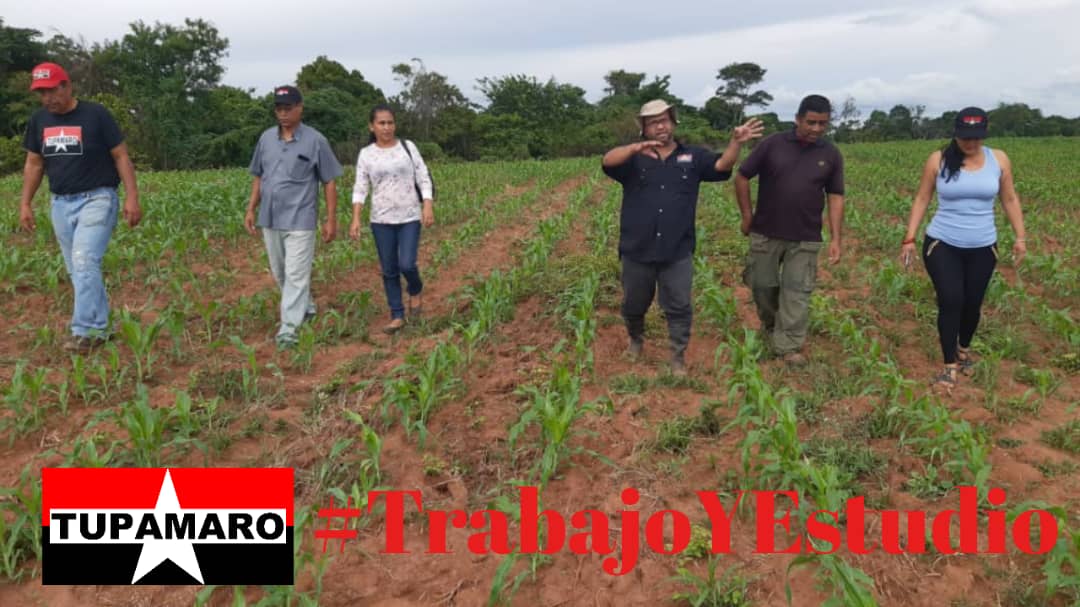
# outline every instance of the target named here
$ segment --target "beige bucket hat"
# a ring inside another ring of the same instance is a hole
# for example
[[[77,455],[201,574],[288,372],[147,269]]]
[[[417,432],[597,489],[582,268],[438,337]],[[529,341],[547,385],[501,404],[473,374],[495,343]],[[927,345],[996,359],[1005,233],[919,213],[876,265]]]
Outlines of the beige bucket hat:
[[[675,106],[661,99],[656,99],[648,102],[641,106],[638,116],[639,127],[643,135],[644,125],[644,119],[648,117],[656,116],[666,112],[670,112],[673,122],[678,125],[677,111]]]

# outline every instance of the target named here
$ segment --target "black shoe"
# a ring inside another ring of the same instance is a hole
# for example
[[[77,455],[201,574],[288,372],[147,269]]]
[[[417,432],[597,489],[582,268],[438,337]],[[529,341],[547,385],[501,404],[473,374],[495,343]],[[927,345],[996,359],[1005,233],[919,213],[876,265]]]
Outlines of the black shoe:
[[[670,362],[671,371],[672,375],[679,377],[685,377],[687,374],[687,368],[685,362],[683,353],[672,354]]]
[[[631,338],[627,350],[627,356],[633,360],[639,360],[642,354],[644,344],[643,339],[639,337],[640,338]]]

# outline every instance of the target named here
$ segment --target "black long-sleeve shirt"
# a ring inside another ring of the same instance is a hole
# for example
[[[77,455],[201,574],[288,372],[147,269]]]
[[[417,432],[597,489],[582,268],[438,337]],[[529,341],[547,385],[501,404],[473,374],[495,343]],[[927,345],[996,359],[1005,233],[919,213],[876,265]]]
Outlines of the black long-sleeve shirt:
[[[677,143],[676,149],[663,161],[653,155],[652,150],[636,154],[623,164],[610,167],[602,166],[604,173],[624,186],[620,223],[619,255],[641,263],[664,263],[678,261],[693,253],[696,245],[695,222],[700,181],[715,182],[730,179],[731,171],[716,171],[715,164],[720,156],[703,148],[687,146]]]

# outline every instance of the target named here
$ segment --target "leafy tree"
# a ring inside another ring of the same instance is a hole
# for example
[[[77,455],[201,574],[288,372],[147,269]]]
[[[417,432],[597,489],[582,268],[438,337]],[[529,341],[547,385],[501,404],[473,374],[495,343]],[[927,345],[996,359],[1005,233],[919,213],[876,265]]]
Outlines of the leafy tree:
[[[728,130],[737,124],[737,120],[741,109],[730,102],[715,96],[707,100],[701,114],[709,123],[712,128],[721,131]]]
[[[330,142],[339,160],[344,163],[353,163],[360,148],[367,143],[369,132],[367,128],[371,107],[386,100],[382,90],[372,84],[357,70],[349,70],[340,63],[325,56],[318,56],[314,61],[303,66],[297,74],[296,83],[304,96],[304,121],[324,134]]]
[[[81,38],[77,41],[66,36],[59,34],[49,39],[46,45],[49,59],[63,66],[77,87],[77,94],[93,96],[100,94],[121,95],[121,84],[114,73],[110,73],[110,58],[115,55],[107,46],[99,43],[88,44]]]
[[[220,86],[209,91],[197,141],[202,166],[224,167],[229,166],[247,166],[258,137],[263,130],[273,124],[269,95],[262,98],[254,98],[251,91],[229,86]]]
[[[861,113],[853,97],[849,95],[845,98],[840,111],[836,118],[834,136],[837,141],[844,142],[850,142],[856,140],[856,133],[860,124]]]
[[[658,99],[663,99],[676,106],[684,112],[693,109],[682,99],[670,92],[670,75],[664,75],[663,77],[655,76],[653,81],[641,87],[637,95],[637,103],[643,104],[651,100]]]
[[[320,131],[330,142],[339,160],[354,162],[359,149],[368,142],[369,132],[367,127],[370,105],[366,110],[357,103],[354,97],[336,87],[328,86],[311,91],[304,96],[304,122]]]
[[[873,110],[870,115],[864,123],[860,133],[860,139],[867,141],[883,141],[888,137],[890,126],[889,115],[880,110]]]
[[[449,110],[471,108],[471,104],[461,91],[442,74],[427,70],[422,60],[414,58],[411,65],[407,63],[396,64],[391,68],[396,80],[402,84],[403,90],[394,100],[406,112],[401,125],[414,137],[424,141],[431,141],[442,114]],[[461,116],[460,111],[454,116]]]
[[[41,34],[38,30],[5,26],[2,16],[0,19],[0,77],[6,77],[10,72],[23,71],[28,71],[45,57],[44,45],[39,40]]]
[[[998,107],[989,111],[989,119],[996,136],[1029,136],[1038,134],[1039,129],[1038,125],[1044,120],[1040,110],[1034,109],[1023,103],[1014,103],[1010,104],[1000,103]]]
[[[755,63],[747,62],[735,62],[727,65],[719,70],[716,78],[725,84],[716,90],[716,95],[737,109],[735,123],[742,123],[746,108],[753,106],[766,107],[774,98],[764,90],[750,90],[762,81],[767,71]]]
[[[0,17],[0,107],[3,111],[0,117],[0,137],[22,137],[30,114],[38,105],[36,98],[28,91],[30,81],[29,72],[35,64],[45,59],[44,45],[39,41],[40,33],[35,29],[6,27]]]
[[[534,77],[522,75],[514,75],[498,78],[483,78],[478,81],[478,88],[490,102],[485,113],[494,116],[517,115],[530,132],[529,153],[534,157],[544,157],[559,154],[561,142],[571,139],[574,132],[584,125],[592,112],[592,108],[585,98],[585,91],[579,87],[568,84],[561,84],[552,79],[542,83]]]
[[[385,96],[381,90],[366,80],[358,70],[347,70],[342,64],[321,54],[312,62],[301,67],[296,79],[296,86],[305,94],[317,90],[327,88],[334,88],[343,92],[355,99],[360,106],[370,107],[385,100]]]
[[[432,135],[434,140],[445,153],[465,159],[475,159],[478,153],[477,140],[479,133],[477,123],[478,115],[472,107],[461,105],[448,107],[439,112],[439,117],[433,126]]]
[[[215,27],[202,19],[185,19],[183,27],[157,23],[153,27],[138,21],[131,24],[131,31],[119,41],[107,44],[102,48],[104,68],[121,86],[125,97],[132,108],[135,124],[130,138],[156,168],[187,168],[201,164],[197,150],[188,144],[198,132],[209,91],[217,85],[224,70],[221,61],[227,53],[227,39],[220,37]]]
[[[630,72],[621,69],[609,71],[604,78],[607,85],[604,90],[608,97],[636,97],[640,91],[642,83],[647,75],[642,72]]]

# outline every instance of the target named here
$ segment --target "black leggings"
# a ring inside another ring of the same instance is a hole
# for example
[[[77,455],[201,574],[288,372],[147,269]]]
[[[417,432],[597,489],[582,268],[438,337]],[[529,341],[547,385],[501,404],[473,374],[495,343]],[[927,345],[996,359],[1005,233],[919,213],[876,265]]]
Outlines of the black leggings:
[[[957,363],[957,347],[969,347],[979,322],[982,302],[997,261],[996,244],[977,248],[959,248],[928,236],[923,243],[923,260],[937,294],[938,314],[937,325],[945,364]]]

